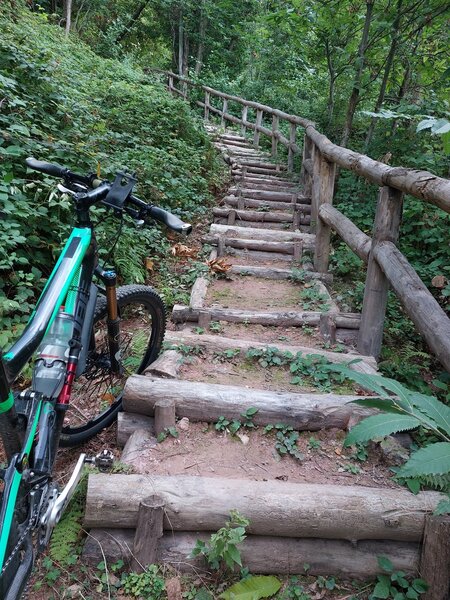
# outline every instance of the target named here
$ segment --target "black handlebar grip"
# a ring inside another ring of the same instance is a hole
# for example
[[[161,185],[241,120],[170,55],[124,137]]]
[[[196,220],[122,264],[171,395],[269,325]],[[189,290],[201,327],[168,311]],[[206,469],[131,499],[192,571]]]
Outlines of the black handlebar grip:
[[[171,213],[160,208],[155,206],[151,206],[148,210],[149,216],[161,222],[174,231],[188,235],[192,230],[192,225],[184,222],[176,216]]]
[[[28,167],[32,169],[55,177],[59,177],[64,178],[69,171],[68,169],[60,165],[37,160],[33,157],[29,157],[25,161]]]

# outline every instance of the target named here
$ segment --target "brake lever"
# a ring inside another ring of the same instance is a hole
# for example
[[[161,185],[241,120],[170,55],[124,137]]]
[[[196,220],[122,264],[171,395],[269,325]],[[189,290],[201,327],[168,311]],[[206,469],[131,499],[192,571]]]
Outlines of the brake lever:
[[[75,196],[78,192],[64,186],[63,184],[59,183],[57,185],[57,189],[61,192],[68,195],[73,196]]]

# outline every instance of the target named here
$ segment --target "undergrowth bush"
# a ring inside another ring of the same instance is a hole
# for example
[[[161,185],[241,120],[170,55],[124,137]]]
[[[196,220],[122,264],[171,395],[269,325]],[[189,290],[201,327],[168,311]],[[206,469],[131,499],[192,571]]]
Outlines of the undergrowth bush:
[[[100,58],[76,38],[66,39],[61,28],[47,23],[45,15],[18,8],[16,18],[7,13],[7,4],[0,5],[0,134],[0,321],[0,347],[8,344],[11,330],[18,334],[28,317],[35,298],[56,257],[73,221],[70,200],[54,193],[55,179],[26,170],[24,159],[29,156],[63,164],[77,172],[92,172],[100,167],[102,176],[108,177],[124,167],[136,172],[139,181],[136,192],[143,199],[171,209],[182,217],[191,218],[193,213],[204,210],[210,197],[209,189],[219,180],[219,168],[213,149],[200,123],[183,101],[171,97],[162,85],[151,81],[142,71],[132,68],[129,63]],[[116,250],[119,273],[123,281],[143,281],[145,277],[145,258],[166,252],[168,245],[165,236],[159,227],[143,230],[137,234],[131,222],[125,222],[122,238]],[[97,214],[100,243],[106,248],[112,245],[118,225],[116,220],[106,218],[102,209]]]

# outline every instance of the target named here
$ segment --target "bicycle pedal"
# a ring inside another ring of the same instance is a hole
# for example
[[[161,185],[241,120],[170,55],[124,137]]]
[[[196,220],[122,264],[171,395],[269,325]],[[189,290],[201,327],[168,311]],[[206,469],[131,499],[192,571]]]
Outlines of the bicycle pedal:
[[[109,471],[112,467],[114,462],[114,455],[110,449],[104,449],[95,456],[93,457],[86,457],[85,462],[93,465],[103,472]]]

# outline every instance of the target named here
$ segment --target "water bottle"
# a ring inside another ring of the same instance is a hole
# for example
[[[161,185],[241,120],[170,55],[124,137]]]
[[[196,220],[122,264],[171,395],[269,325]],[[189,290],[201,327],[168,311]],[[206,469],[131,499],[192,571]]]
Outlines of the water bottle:
[[[64,312],[62,308],[57,315],[52,325],[38,348],[32,382],[33,390],[41,393],[48,397],[57,397],[64,383],[67,363],[69,352],[69,343],[73,334],[73,315]]]

